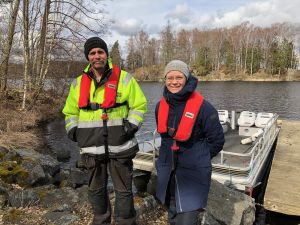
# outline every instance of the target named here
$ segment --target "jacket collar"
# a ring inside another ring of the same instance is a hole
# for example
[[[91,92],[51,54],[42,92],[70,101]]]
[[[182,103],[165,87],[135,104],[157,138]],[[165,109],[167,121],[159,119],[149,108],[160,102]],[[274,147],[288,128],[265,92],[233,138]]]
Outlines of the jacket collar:
[[[91,70],[91,64],[88,64],[83,71],[83,73],[86,73],[93,81],[94,79],[94,82],[96,86],[97,87],[98,87],[106,83],[108,79],[112,72],[112,63],[110,59],[111,58],[108,58],[104,73],[102,77],[101,78],[100,82],[97,82],[95,76]]]

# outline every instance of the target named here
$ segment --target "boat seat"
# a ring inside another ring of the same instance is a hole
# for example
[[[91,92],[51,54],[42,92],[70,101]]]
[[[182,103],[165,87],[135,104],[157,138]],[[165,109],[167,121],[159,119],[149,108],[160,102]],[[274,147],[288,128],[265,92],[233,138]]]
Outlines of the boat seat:
[[[218,114],[220,122],[222,125],[225,124],[227,123],[225,122],[230,122],[229,117],[229,115],[228,110],[218,110]]]
[[[223,133],[226,133],[229,129],[230,125],[229,125],[230,123],[228,110],[218,110],[218,114],[220,123],[221,124],[223,129]]]
[[[269,121],[273,116],[275,114],[271,113],[262,112],[258,113],[256,118],[255,121],[255,126],[258,127],[262,128],[266,126]]]
[[[254,112],[246,111],[242,111],[239,117],[238,121],[237,121],[239,126],[250,127],[254,125],[255,124],[256,114]]]

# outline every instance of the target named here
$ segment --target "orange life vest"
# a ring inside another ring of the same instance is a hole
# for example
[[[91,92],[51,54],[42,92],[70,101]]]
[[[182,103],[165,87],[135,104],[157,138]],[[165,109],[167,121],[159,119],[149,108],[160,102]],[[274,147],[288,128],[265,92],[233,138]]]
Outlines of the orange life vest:
[[[113,64],[112,73],[105,84],[104,98],[103,103],[99,104],[99,108],[105,109],[114,107],[116,105],[116,101],[117,91],[120,74],[120,68]],[[84,73],[82,76],[80,90],[79,100],[78,104],[79,108],[83,108],[88,107],[90,103],[89,101],[90,93],[91,79],[88,75]]]
[[[194,125],[204,99],[204,97],[197,92],[193,92],[188,99],[182,116],[178,127],[174,137],[173,138],[174,140],[181,141],[186,141],[190,138],[192,131]],[[168,132],[168,127],[167,127],[169,112],[169,106],[167,102],[164,97],[163,97],[160,102],[158,112],[158,132],[160,133],[164,133]]]

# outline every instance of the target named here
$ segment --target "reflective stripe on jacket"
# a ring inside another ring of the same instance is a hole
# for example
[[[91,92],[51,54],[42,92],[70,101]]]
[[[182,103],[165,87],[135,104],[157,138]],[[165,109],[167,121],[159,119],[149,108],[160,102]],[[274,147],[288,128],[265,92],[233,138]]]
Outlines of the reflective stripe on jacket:
[[[141,89],[135,79],[130,74],[125,71],[121,70],[116,95],[116,103],[118,107],[107,109],[108,142],[110,155],[117,155],[123,152],[137,151],[138,150],[136,138],[128,138],[126,134],[126,129],[124,126],[124,119],[137,126],[140,127],[143,122],[143,118],[144,114],[147,110],[147,101]],[[93,110],[85,109],[80,109],[78,106],[82,76],[82,74],[72,82],[68,96],[63,111],[65,115],[66,129],[68,133],[74,128],[76,128],[76,139],[80,148],[82,153],[103,154],[102,148],[104,149],[102,109]],[[89,96],[89,102],[95,102],[101,104],[104,102],[105,90],[105,85],[96,88],[96,86],[93,79],[91,81]],[[90,65],[88,65],[83,72],[87,73],[90,70]],[[109,68],[112,69],[112,64],[109,59]]]

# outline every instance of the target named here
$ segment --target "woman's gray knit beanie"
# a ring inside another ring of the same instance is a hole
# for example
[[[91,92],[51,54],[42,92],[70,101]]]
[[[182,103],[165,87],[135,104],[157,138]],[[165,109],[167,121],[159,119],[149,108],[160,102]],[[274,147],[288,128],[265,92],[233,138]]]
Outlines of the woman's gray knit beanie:
[[[186,77],[186,79],[188,79],[190,75],[190,72],[187,64],[180,60],[173,60],[169,62],[166,66],[164,72],[164,76],[165,78],[167,74],[171,71],[179,71],[183,73]]]

